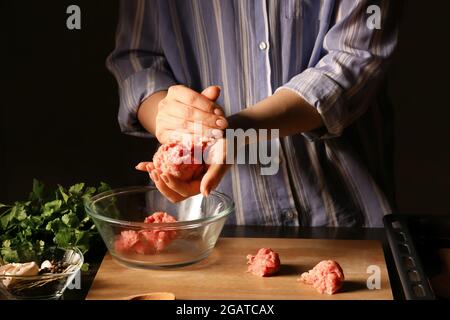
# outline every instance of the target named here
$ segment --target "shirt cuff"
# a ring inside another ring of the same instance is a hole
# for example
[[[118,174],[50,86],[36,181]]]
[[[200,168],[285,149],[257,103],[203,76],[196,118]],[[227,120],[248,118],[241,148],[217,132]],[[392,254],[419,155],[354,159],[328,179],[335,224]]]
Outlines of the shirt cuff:
[[[345,126],[345,120],[346,114],[343,108],[342,98],[343,90],[340,85],[324,72],[314,68],[310,68],[293,78],[287,83],[276,90],[286,89],[295,92],[311,105],[316,108],[321,116],[325,126],[309,132],[301,133],[311,141],[323,139],[328,139],[341,136]]]
[[[151,69],[145,69],[130,76],[119,85],[120,104],[118,118],[119,125],[122,132],[129,135],[149,138],[154,136],[144,129],[137,118],[137,111],[141,104],[146,98],[159,91],[165,91],[171,86],[177,84],[170,75],[162,71]]]

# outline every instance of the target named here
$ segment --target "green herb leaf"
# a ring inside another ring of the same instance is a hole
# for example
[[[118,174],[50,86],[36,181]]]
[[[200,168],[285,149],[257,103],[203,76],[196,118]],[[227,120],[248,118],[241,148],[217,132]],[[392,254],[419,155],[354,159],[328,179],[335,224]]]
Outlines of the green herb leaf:
[[[39,240],[38,239],[37,244],[41,249],[44,249],[45,247],[45,242],[43,240]]]
[[[95,194],[109,190],[109,186],[102,182],[98,188],[87,186],[83,183],[75,184],[67,190],[62,186],[58,185],[56,189],[46,195],[44,191],[44,184],[34,178],[32,191],[27,201],[18,201],[11,205],[0,203],[0,245],[0,259],[10,262],[17,261],[19,256],[31,257],[41,254],[45,248],[56,245],[62,247],[76,246],[84,253],[88,252],[91,244],[98,239],[98,233],[93,222],[89,217],[84,208],[84,202]]]
[[[59,246],[64,248],[67,247],[68,247],[74,244],[73,237],[73,232],[68,228],[60,228],[60,229],[56,234],[54,238],[54,242]]]
[[[11,240],[4,240],[2,244],[2,247],[5,248],[10,248],[11,244]]]
[[[26,219],[27,218],[27,214],[25,208],[22,206],[17,206],[13,208],[16,208],[14,216],[18,221],[22,221]]]
[[[76,242],[76,246],[84,253],[88,251],[89,247],[90,240],[92,236],[92,233],[89,233],[89,231],[82,231],[76,230],[75,232]]]
[[[80,184],[76,184],[70,187],[69,192],[70,194],[75,195],[79,195],[82,191],[85,185],[84,183],[78,183]]]
[[[1,249],[1,255],[3,260],[8,263],[15,262],[19,261],[19,255],[17,251],[18,250],[14,250],[8,247],[4,248]]]
[[[18,253],[17,251],[12,249],[11,246],[11,242],[10,240],[7,240],[3,241],[1,250],[0,251],[2,258],[4,261],[9,263],[10,262],[18,261],[19,257]]]
[[[33,184],[32,191],[30,194],[30,200],[41,200],[43,197],[44,188],[44,184],[40,182],[37,179],[33,179]]]
[[[62,205],[62,201],[60,200],[56,200],[49,202],[45,203],[43,210],[42,216],[45,217],[50,217],[52,216],[54,212],[58,211],[61,207]]]
[[[58,186],[58,190],[63,199],[65,203],[67,203],[69,198],[69,195],[67,195],[63,187],[59,185]]]
[[[69,213],[64,215],[63,215],[61,219],[64,224],[69,227],[74,227],[78,225],[79,224],[79,220],[76,214],[72,212]]]
[[[14,217],[14,214],[11,209],[10,211],[4,214],[0,219],[0,223],[3,229],[6,229]]]
[[[99,187],[98,189],[98,193],[106,192],[107,191],[111,190],[111,188],[107,183],[103,182],[101,182]]]
[[[47,231],[51,231],[55,233],[63,226],[63,223],[62,223],[60,218],[58,218],[56,219],[51,221],[47,224],[45,228]]]

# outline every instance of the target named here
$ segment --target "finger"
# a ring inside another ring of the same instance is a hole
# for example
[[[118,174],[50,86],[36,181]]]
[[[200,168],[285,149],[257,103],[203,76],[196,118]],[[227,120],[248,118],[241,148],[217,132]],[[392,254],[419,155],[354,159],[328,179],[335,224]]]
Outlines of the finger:
[[[218,86],[211,86],[203,90],[201,94],[210,100],[215,102],[219,97],[221,92],[221,88]]]
[[[207,197],[213,189],[217,187],[229,167],[229,165],[221,164],[217,164],[219,165],[210,165],[207,171],[203,177],[201,181],[200,188],[200,190],[203,196]]]
[[[150,174],[151,177],[155,185],[158,189],[167,199],[173,203],[175,203],[181,201],[185,199],[185,197],[184,197],[168,187],[161,178],[160,173],[158,170],[152,170]]]
[[[168,96],[186,105],[192,106],[199,109],[203,110],[203,111],[212,113],[215,108],[215,103],[206,97],[199,93],[191,89],[181,85],[176,85],[178,86],[173,86],[169,88],[168,92]]]
[[[177,118],[182,119],[193,122],[198,122],[202,125],[207,126],[213,128],[225,129],[227,126],[227,120],[222,116],[220,116],[214,113],[206,112],[195,107],[189,106],[177,101],[170,102],[170,108],[167,108],[166,114]]]
[[[153,169],[154,171],[154,167],[153,162],[150,166],[150,163],[146,165],[146,170],[148,173],[151,180],[155,183],[155,179],[153,175],[152,174]]]
[[[219,97],[221,92],[221,88],[218,86],[211,86],[202,91],[202,95],[215,102]],[[225,116],[225,114],[221,107],[220,107],[216,105],[216,107],[213,112],[215,115],[220,116]]]
[[[214,165],[226,164],[227,162],[227,148],[228,144],[226,143],[226,139],[217,139],[213,144],[207,147],[204,151],[204,159],[207,164]]]
[[[135,168],[136,170],[141,171],[148,172],[147,166],[148,166],[153,163],[149,162],[142,162],[138,164]]]
[[[146,166],[147,171],[150,172],[155,169],[155,166],[153,162],[148,162]]]
[[[223,110],[221,110],[223,109],[217,106],[214,110],[214,114],[218,116],[223,116],[224,118],[225,114]]]
[[[185,182],[178,179],[168,174],[162,174],[161,177],[162,179],[168,187],[176,192],[181,195],[187,198],[188,197],[196,195],[200,193],[200,181],[202,180],[194,180],[189,182]]]

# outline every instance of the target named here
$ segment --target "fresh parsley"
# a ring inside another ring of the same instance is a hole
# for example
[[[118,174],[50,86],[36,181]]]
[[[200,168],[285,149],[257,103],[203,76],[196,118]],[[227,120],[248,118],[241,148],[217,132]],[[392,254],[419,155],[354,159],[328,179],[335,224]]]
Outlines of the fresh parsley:
[[[101,183],[99,187],[90,187],[82,183],[76,184],[67,189],[59,185],[54,191],[46,194],[44,188],[44,184],[34,178],[31,192],[27,201],[18,201],[10,205],[0,203],[0,255],[4,262],[13,262],[19,260],[19,253],[22,257],[28,254],[32,257],[37,256],[48,247],[56,246],[64,248],[72,246],[78,247],[84,254],[88,252],[93,240],[99,236],[92,221],[86,212],[83,203],[96,194],[111,189],[107,184]]]

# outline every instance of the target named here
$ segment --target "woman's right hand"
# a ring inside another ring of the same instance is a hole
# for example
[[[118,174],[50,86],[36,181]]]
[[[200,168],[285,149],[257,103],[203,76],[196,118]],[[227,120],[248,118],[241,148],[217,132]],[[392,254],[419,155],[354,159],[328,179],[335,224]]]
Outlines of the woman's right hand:
[[[227,121],[221,108],[214,101],[220,96],[220,88],[216,86],[207,87],[201,94],[183,85],[177,85],[169,88],[166,96],[158,103],[155,124],[155,135],[161,144],[167,142],[181,133],[186,134],[192,134],[217,138],[223,137],[223,131],[228,125]]]

